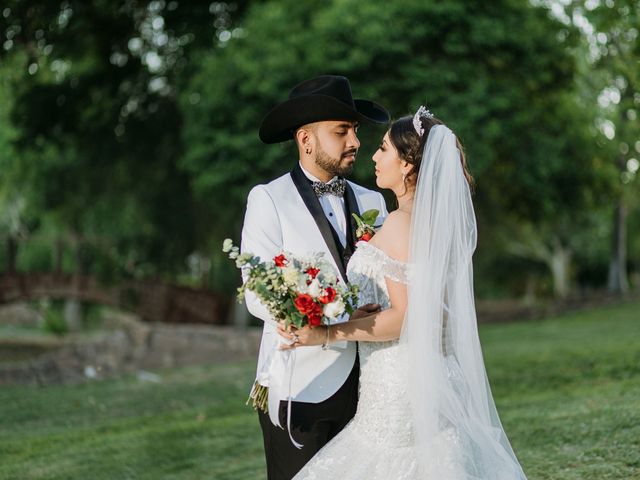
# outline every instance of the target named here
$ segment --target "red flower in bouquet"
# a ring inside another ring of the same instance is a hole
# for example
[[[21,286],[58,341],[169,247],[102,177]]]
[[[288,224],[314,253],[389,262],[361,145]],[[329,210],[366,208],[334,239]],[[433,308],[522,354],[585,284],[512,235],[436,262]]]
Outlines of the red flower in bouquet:
[[[298,311],[303,314],[307,314],[311,307],[314,303],[313,298],[308,294],[299,294],[295,300],[294,299],[294,304]]]
[[[310,267],[304,272],[306,273],[310,276],[311,280],[315,279],[318,274],[320,271],[320,269]]]
[[[294,305],[299,312],[307,316],[310,326],[317,326],[321,324],[322,314],[322,307],[314,301],[310,294],[299,294],[294,301]]]
[[[312,327],[320,326],[321,325],[322,315],[322,310],[320,309],[318,313],[306,315],[308,316],[309,326]],[[317,307],[320,308],[319,306]]]
[[[283,253],[273,258],[274,259],[275,265],[279,267],[285,267],[288,261]]]
[[[327,287],[325,290],[325,295],[318,297],[318,301],[323,304],[327,304],[333,302],[335,299],[337,294],[336,290],[331,287]]]

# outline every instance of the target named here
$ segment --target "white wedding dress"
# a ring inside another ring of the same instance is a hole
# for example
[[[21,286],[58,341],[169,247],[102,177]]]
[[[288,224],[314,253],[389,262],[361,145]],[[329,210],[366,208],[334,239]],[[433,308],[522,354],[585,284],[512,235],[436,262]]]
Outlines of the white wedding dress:
[[[462,443],[454,428],[444,426],[428,452],[428,458],[418,462],[418,453],[415,446],[408,390],[408,362],[406,346],[397,340],[381,342],[359,342],[360,378],[357,412],[349,424],[311,459],[293,480],[413,480],[417,479],[442,480],[473,478],[465,475],[463,466]],[[359,286],[359,305],[378,302],[384,310],[391,306],[385,279],[408,284],[409,265],[391,258],[378,248],[362,240],[348,263],[347,273],[349,282]],[[453,356],[447,356],[447,378],[461,389],[459,366]],[[495,480],[518,478],[508,474],[504,475],[496,473]]]
[[[407,396],[407,366],[403,358],[399,342],[395,340],[384,342],[359,342],[360,374],[359,399],[356,414],[350,423],[320,451],[312,459],[294,478],[298,480],[355,479],[380,480],[397,480],[417,478],[417,464],[414,451],[409,406]],[[360,242],[348,265],[347,272],[349,283],[360,286],[359,304],[378,303],[385,309],[390,307],[386,278],[399,282],[407,283],[408,265],[390,258],[381,250],[366,242]]]

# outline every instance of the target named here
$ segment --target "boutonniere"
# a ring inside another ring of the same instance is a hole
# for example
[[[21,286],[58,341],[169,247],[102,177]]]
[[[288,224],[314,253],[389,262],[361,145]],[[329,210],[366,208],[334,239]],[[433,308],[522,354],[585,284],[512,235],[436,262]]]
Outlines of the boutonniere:
[[[372,238],[375,233],[375,228],[374,224],[379,214],[379,210],[375,209],[371,209],[364,212],[361,217],[354,213],[351,213],[356,221],[357,225],[356,233],[357,241],[364,241],[368,242]]]

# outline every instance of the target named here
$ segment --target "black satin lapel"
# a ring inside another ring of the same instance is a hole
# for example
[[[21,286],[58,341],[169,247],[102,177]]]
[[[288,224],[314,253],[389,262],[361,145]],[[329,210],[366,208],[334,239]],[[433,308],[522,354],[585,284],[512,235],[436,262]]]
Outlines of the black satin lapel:
[[[346,281],[346,274],[343,256],[337,246],[328,220],[326,217],[318,199],[312,189],[307,178],[302,171],[299,164],[292,170],[291,175],[293,182],[320,231],[321,234],[329,250],[337,265],[341,275]]]
[[[352,255],[354,250],[356,241],[356,234],[357,224],[352,215],[354,213],[360,217],[360,213],[356,197],[350,184],[347,181],[346,185],[345,196],[345,208],[347,231],[347,239],[345,251]]]

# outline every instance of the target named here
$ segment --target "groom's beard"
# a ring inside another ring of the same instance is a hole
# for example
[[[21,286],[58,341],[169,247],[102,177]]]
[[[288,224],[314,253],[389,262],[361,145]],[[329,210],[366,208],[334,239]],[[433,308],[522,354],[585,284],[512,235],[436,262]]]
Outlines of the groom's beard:
[[[318,146],[315,159],[315,163],[329,174],[333,176],[338,176],[342,177],[350,175],[352,172],[355,161],[355,155],[357,154],[357,150],[353,149],[346,152],[338,159],[331,157],[319,146]],[[353,154],[353,160],[350,158],[346,158]]]

